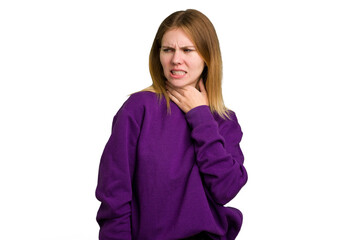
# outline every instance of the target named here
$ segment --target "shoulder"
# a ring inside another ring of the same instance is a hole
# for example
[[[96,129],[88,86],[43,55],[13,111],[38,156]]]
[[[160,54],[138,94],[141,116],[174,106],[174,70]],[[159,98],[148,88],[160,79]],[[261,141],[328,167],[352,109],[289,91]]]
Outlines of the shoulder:
[[[228,116],[222,117],[219,114],[215,113],[213,114],[214,118],[218,124],[220,132],[221,131],[231,131],[243,133],[241,128],[237,117],[235,112],[231,110],[228,110],[227,113]]]
[[[126,116],[134,120],[139,123],[141,122],[144,117],[145,112],[152,108],[156,108],[159,104],[159,99],[156,93],[148,91],[142,91],[131,94],[118,111],[116,115],[116,117],[122,116]]]
[[[148,91],[141,91],[131,94],[129,97],[124,103],[122,107],[129,111],[136,109],[140,107],[145,107],[145,106],[153,104],[156,100],[158,103],[158,98],[156,93]]]
[[[227,112],[227,116],[221,117],[218,113],[214,112],[213,114],[214,118],[218,123],[220,125],[224,124],[225,123],[229,123],[233,122],[238,123],[238,120],[236,115],[234,111],[228,109]]]

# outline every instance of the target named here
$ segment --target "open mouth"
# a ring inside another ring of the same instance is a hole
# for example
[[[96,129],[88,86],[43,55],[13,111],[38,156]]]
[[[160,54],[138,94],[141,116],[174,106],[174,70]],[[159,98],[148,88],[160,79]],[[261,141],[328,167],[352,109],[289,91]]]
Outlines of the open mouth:
[[[171,74],[177,76],[182,76],[186,74],[186,73],[187,72],[183,71],[175,70],[177,71],[173,70],[172,69]]]

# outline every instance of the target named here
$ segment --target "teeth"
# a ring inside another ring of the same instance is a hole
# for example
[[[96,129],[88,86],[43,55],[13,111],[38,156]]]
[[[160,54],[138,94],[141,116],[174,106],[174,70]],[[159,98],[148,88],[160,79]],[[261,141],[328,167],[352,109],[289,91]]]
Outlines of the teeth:
[[[172,71],[171,70],[172,74],[177,75],[183,75],[186,73],[183,71]]]

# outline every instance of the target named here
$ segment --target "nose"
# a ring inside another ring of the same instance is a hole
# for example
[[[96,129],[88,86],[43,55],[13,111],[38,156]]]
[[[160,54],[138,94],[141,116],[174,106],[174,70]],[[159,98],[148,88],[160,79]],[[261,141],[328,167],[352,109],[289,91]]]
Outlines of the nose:
[[[171,60],[172,64],[177,65],[182,63],[182,58],[181,51],[177,50],[174,51],[174,52]]]

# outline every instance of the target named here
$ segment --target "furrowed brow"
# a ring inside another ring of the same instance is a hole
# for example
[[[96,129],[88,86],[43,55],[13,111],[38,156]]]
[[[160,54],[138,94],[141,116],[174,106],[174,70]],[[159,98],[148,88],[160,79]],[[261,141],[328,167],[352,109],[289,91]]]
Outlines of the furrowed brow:
[[[184,46],[180,48],[182,49],[195,49],[195,46],[190,45],[188,46]]]
[[[187,46],[180,47],[180,49],[195,49],[195,46],[189,45]],[[162,46],[161,47],[161,48],[174,49],[176,48],[170,46],[164,45]]]

